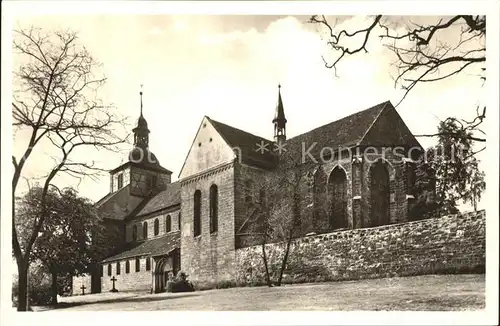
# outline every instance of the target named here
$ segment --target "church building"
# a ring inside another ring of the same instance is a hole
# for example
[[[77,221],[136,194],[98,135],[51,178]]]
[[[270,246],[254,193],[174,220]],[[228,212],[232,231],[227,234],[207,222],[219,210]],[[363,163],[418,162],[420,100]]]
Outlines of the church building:
[[[278,89],[278,99],[273,120],[274,140],[269,140],[212,119],[207,116],[203,117],[176,182],[172,182],[171,171],[162,166],[149,147],[150,130],[142,111],[142,92],[139,118],[134,129],[134,146],[129,154],[127,162],[110,171],[110,192],[95,204],[105,224],[105,235],[98,240],[114,247],[90,275],[73,279],[74,295],[83,283],[91,287],[93,293],[110,291],[114,287],[120,291],[141,291],[162,292],[166,291],[166,282],[181,270],[187,273],[191,281],[217,282],[234,279],[236,250],[256,243],[251,231],[253,208],[257,202],[272,198],[271,189],[262,187],[265,181],[275,178],[277,187],[288,187],[279,180],[281,175],[291,172],[296,176],[298,196],[297,208],[301,210],[299,235],[326,233],[347,229],[372,227],[405,222],[411,219],[410,209],[415,199],[415,160],[422,148],[390,102],[385,102],[288,139],[286,132],[287,121],[281,94]]]

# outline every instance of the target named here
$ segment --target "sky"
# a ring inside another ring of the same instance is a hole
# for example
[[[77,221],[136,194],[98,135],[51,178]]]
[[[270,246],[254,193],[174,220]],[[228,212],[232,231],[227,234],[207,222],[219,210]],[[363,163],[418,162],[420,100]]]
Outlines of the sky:
[[[47,30],[67,28],[80,32],[80,41],[102,65],[107,82],[99,95],[120,114],[129,117],[130,132],[139,115],[139,92],[143,84],[144,115],[148,122],[150,131],[150,147],[162,165],[173,172],[173,181],[177,177],[201,121],[204,115],[260,136],[272,139],[273,131],[272,120],[277,100],[278,84],[282,85],[281,92],[287,119],[287,136],[291,137],[388,100],[396,105],[403,93],[395,88],[391,74],[396,73],[390,63],[394,57],[375,36],[368,44],[369,53],[348,57],[339,64],[336,77],[333,70],[325,68],[321,57],[330,53],[317,27],[307,23],[309,16],[274,16],[142,15],[45,15],[41,16],[17,17],[15,26],[36,26]],[[484,102],[485,90],[474,69],[438,83],[417,86],[396,109],[414,135],[434,133],[439,120],[451,116],[467,119],[474,117],[474,107]],[[80,194],[96,201],[108,193],[109,177],[105,175],[97,180],[86,179],[80,182],[66,177],[58,177],[56,183],[78,187]],[[100,162],[103,167],[111,169],[125,161],[130,144],[122,154],[90,151],[79,154]],[[25,176],[29,178],[43,174],[51,162],[45,159],[45,148],[39,148],[26,168]],[[363,16],[340,16],[339,28],[354,28],[366,24],[370,18]],[[14,139],[14,153],[19,153],[27,141],[27,134],[17,132]],[[421,22],[437,22],[439,17],[413,17]],[[432,139],[418,138],[424,148],[433,144]]]

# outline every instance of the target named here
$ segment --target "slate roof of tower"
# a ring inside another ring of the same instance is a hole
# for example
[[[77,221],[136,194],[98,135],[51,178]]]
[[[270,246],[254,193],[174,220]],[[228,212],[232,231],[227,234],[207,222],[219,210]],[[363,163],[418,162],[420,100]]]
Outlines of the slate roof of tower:
[[[156,171],[168,174],[172,174],[172,171],[169,170],[165,168],[159,164],[150,163],[145,159],[139,162],[135,162],[134,160],[130,160],[130,155],[134,149],[129,153],[128,159],[129,157],[129,160],[121,165],[114,169],[109,171],[111,174],[123,169],[129,166],[132,166],[145,169],[150,170]]]
[[[214,127],[230,147],[234,148],[236,147],[241,149],[242,158],[242,162],[246,164],[258,166],[264,168],[271,168],[276,166],[277,161],[277,157],[273,152],[269,151],[265,152],[262,154],[258,151],[256,151],[257,145],[263,142],[270,145],[267,148],[272,150],[272,141],[225,124],[209,118]]]
[[[174,231],[160,237],[146,240],[141,242],[129,243],[122,248],[121,252],[105,259],[100,262],[104,263],[124,259],[148,255],[149,256],[164,255],[169,253],[175,249],[180,248],[180,231]]]
[[[282,96],[281,98],[281,93],[279,90],[278,97],[278,103],[276,107],[275,117],[274,118],[272,122],[274,123],[277,122],[280,126],[284,125],[287,121],[285,117],[284,109],[283,105]]]

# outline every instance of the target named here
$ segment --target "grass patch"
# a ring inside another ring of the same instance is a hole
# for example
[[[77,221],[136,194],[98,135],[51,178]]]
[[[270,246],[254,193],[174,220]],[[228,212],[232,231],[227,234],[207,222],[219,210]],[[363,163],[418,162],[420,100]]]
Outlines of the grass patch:
[[[155,310],[256,311],[267,311],[271,310],[284,311],[320,311],[324,310],[337,311],[379,311],[387,310],[410,311],[452,311],[485,309],[484,276],[479,274],[463,275],[431,275],[412,277],[383,278],[353,281],[307,284],[296,284],[270,288],[266,286],[254,287],[226,288],[235,285],[231,282],[218,284],[225,290],[202,291],[186,294],[168,293],[141,295],[129,298],[117,298],[111,301],[109,295],[100,302],[76,306],[62,310],[94,311],[99,310]],[[214,284],[209,287],[216,289],[218,285]]]

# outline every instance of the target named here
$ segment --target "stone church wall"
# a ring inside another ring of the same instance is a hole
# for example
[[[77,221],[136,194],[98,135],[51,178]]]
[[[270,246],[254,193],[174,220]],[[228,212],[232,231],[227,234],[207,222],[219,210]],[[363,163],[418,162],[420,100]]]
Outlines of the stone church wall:
[[[382,157],[389,173],[390,195],[390,212],[389,223],[402,223],[408,221],[408,208],[409,204],[407,196],[410,192],[408,182],[408,171],[411,165],[403,160],[402,156],[398,156],[398,152],[396,149],[382,148],[377,148],[378,153],[367,154],[362,163],[363,169],[361,184],[361,207],[363,207],[360,218],[362,227],[371,226],[373,221],[371,221],[371,191],[370,187],[371,177],[370,169],[375,162]]]
[[[438,272],[484,271],[485,263],[485,211],[464,214],[377,227],[350,230],[299,238],[292,244],[287,269],[284,274],[284,282],[301,282],[330,281],[440,273]],[[265,275],[261,255],[261,246],[242,248],[236,251],[236,282],[240,284],[248,283],[250,284],[263,283]],[[276,279],[284,250],[284,244],[267,244],[270,268]]]
[[[192,281],[201,281],[216,282],[233,278],[234,266],[234,251],[235,245],[234,228],[234,172],[233,163],[229,163],[182,182],[181,189],[181,270],[187,273]],[[209,190],[212,184],[216,184],[218,188],[218,231],[211,234],[209,225]],[[201,235],[194,237],[194,228],[193,224],[194,218],[194,194],[196,190],[201,190]]]
[[[170,215],[170,222],[171,228],[170,232],[179,231],[179,216],[180,210],[178,206],[162,212],[158,214],[154,214],[135,219],[128,222],[126,226],[126,242],[130,242],[133,241],[133,226],[137,224],[137,240],[143,240],[143,232],[144,222],[147,222],[147,239],[151,239],[163,236],[166,234],[166,217]],[[157,218],[159,222],[159,233],[155,237],[154,230],[154,222]]]
[[[130,194],[137,196],[146,196],[150,195],[154,191],[151,187],[151,181],[152,177],[156,177],[156,183],[155,187],[158,189],[164,189],[169,182],[170,184],[170,175],[136,167],[133,167],[130,171]]]
[[[119,190],[118,185],[118,177],[119,175],[123,175],[123,182],[122,187],[123,187],[127,186],[130,182],[130,168],[126,168],[121,171],[114,174],[110,175],[110,181],[111,183],[110,192],[114,192]]]

